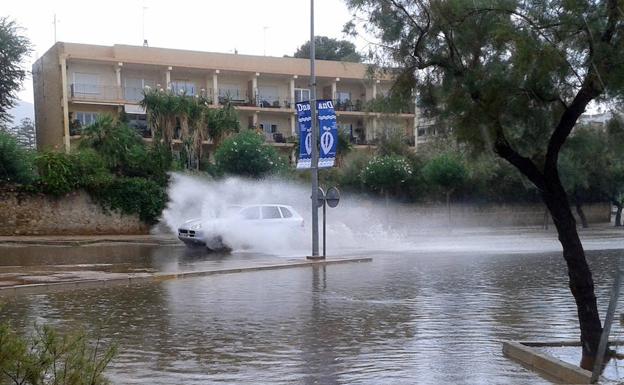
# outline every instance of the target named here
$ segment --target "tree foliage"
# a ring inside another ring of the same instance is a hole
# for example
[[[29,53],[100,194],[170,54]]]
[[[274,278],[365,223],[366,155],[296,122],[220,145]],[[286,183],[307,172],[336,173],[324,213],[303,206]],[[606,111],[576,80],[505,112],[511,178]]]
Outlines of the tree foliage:
[[[405,157],[398,155],[388,155],[384,156],[377,156],[371,159],[361,172],[360,176],[362,180],[363,185],[373,191],[389,195],[399,195],[404,187],[411,181],[413,171],[408,161]]]
[[[84,332],[78,332],[71,334],[61,335],[49,326],[37,327],[30,337],[23,337],[11,330],[7,324],[1,324],[0,329],[0,383],[16,385],[104,385],[109,383],[103,373],[105,369],[117,352],[115,345],[105,346],[99,339],[91,343]]]
[[[0,131],[0,184],[9,183],[27,184],[33,182],[36,178],[35,168],[33,163],[34,153],[30,151],[19,144],[16,138],[6,132]]]
[[[437,187],[445,194],[450,195],[454,191],[463,186],[468,177],[468,170],[459,158],[450,154],[441,154],[427,162],[423,169],[423,175],[425,180]]]
[[[354,44],[345,40],[339,40],[323,36],[315,36],[315,58],[321,60],[356,62],[361,62],[363,57],[358,53]],[[310,58],[310,42],[309,40],[298,48],[294,55],[295,58]]]
[[[221,171],[225,173],[257,178],[276,172],[285,167],[285,163],[280,157],[273,147],[264,144],[264,137],[254,131],[246,130],[225,140],[215,152],[216,165]]]
[[[26,76],[26,72],[22,67],[22,63],[31,50],[31,45],[29,39],[20,33],[20,29],[15,22],[7,17],[0,17],[0,126],[4,126],[12,120],[7,110],[14,106],[17,97],[15,92],[19,90]]]
[[[162,142],[168,150],[173,151],[173,141],[179,128],[178,138],[182,141],[187,158],[185,164],[188,169],[195,165],[199,170],[205,155],[203,149],[204,142],[210,139],[214,145],[218,146],[225,137],[231,133],[239,131],[240,127],[238,115],[234,106],[228,102],[220,109],[209,108],[209,99],[200,96],[195,97],[184,94],[176,94],[170,91],[152,89],[144,92],[144,97],[140,103],[146,110],[148,118],[148,124],[152,133],[152,137],[158,143]]]
[[[602,330],[595,298],[593,280],[559,174],[558,163],[561,149],[580,116],[591,101],[602,98],[621,98],[624,90],[624,17],[621,0],[588,0],[574,1],[560,0],[522,1],[459,0],[455,1],[425,0],[347,0],[348,5],[368,23],[363,27],[380,40],[380,56],[399,71],[393,93],[409,98],[415,90],[425,112],[448,121],[458,138],[471,144],[478,150],[489,149],[521,171],[538,189],[554,220],[569,270],[570,287],[577,303],[583,351],[582,368],[592,367]]]

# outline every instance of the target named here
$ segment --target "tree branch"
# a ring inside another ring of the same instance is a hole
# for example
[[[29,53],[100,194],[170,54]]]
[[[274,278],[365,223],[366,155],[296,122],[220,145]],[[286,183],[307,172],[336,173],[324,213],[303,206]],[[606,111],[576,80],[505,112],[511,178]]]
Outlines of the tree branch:
[[[506,160],[526,176],[539,189],[543,191],[546,186],[544,176],[539,170],[532,160],[519,154],[515,149],[513,149],[506,139],[502,127],[498,121],[496,124],[496,140],[494,144],[494,151],[502,158]]]

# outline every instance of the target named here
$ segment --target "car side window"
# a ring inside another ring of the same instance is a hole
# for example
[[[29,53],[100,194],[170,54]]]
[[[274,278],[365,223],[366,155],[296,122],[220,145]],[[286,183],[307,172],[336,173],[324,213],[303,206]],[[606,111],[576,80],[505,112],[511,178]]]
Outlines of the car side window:
[[[291,218],[293,215],[290,210],[284,207],[280,207],[281,212],[283,217],[286,218]]]
[[[261,207],[262,213],[262,218],[265,219],[280,219],[281,217],[278,207],[274,206],[263,206]]]
[[[260,219],[260,212],[259,207],[255,206],[257,207],[250,207],[242,210],[240,213],[243,219],[248,220],[255,220]]]

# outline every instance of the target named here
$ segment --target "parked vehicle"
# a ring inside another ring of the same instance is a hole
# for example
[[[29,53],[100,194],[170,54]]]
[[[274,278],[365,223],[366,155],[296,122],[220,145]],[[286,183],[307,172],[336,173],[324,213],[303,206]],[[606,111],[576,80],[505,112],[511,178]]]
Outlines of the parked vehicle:
[[[235,246],[233,243],[245,244],[245,240],[252,241],[254,237],[266,237],[275,236],[288,231],[304,228],[304,220],[291,206],[276,204],[262,204],[258,205],[237,206],[222,218],[204,221],[200,218],[190,219],[178,228],[178,238],[190,247],[205,247],[213,251],[230,250]]]

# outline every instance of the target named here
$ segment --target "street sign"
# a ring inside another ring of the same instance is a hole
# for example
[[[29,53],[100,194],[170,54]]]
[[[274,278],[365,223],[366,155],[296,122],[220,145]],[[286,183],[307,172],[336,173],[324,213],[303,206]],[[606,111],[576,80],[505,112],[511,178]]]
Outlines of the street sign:
[[[299,136],[300,140],[299,147],[299,157],[296,168],[299,169],[311,169],[312,139],[312,127],[311,106],[309,101],[305,101],[296,103],[297,119],[299,127]]]
[[[326,200],[328,206],[334,208],[338,205],[340,198],[340,194],[339,190],[335,187],[330,187],[332,188],[329,188],[325,196],[325,200]]]
[[[338,137],[336,115],[332,100],[317,100],[318,124],[320,128],[319,133],[320,131],[320,155],[318,167],[321,168],[330,168],[334,166],[336,157],[338,141]]]
[[[323,207],[325,199],[325,193],[323,189],[319,187],[318,190],[317,208]]]

